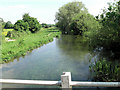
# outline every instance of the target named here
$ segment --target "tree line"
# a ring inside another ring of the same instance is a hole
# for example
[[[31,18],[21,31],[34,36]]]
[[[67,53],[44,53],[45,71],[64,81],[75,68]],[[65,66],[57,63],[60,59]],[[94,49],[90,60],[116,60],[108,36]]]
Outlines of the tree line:
[[[17,23],[16,21],[14,25],[9,21],[5,23],[3,20],[4,19],[1,19],[2,21],[1,20],[2,24],[2,28],[5,29],[3,28],[8,29],[14,29],[14,30],[22,32],[23,31],[32,31],[30,32],[34,33],[40,30],[41,26],[41,25],[37,19],[33,17],[29,16],[29,14],[27,13],[25,13],[22,18],[22,20],[17,20]]]
[[[40,30],[42,28],[40,27],[47,28],[55,26],[54,24],[48,24],[44,23],[40,24],[38,20],[37,19],[37,18],[32,17],[27,13],[26,13],[22,16],[22,20],[17,20],[14,25],[13,23],[12,25],[11,21],[3,22],[5,21],[1,18],[0,17],[0,21],[2,24],[2,29],[14,29],[16,31],[21,31],[19,32],[25,31],[29,31],[33,33],[34,33]]]

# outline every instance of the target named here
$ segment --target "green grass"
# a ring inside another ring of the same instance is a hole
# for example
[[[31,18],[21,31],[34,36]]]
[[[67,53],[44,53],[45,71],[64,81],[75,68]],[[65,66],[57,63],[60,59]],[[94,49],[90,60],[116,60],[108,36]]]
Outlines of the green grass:
[[[13,31],[15,29],[3,29],[4,32]]]
[[[8,32],[9,31],[13,31],[15,29],[3,29],[2,34],[2,36],[6,36]]]
[[[3,40],[2,41],[2,60],[0,60],[0,63],[6,63],[13,60],[14,58],[18,58],[17,57],[26,55],[26,52],[34,49],[43,45],[44,44],[45,44],[53,40],[53,37],[57,37],[62,33],[57,30],[58,29],[53,28],[43,29],[43,27],[40,31],[34,34],[29,34],[15,39],[17,40],[13,42],[7,42]]]

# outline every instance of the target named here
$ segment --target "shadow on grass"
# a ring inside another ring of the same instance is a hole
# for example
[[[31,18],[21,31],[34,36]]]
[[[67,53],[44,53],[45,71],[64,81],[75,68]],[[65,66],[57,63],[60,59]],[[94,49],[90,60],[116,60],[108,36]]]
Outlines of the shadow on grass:
[[[48,32],[59,32],[61,31],[55,30],[48,30]]]

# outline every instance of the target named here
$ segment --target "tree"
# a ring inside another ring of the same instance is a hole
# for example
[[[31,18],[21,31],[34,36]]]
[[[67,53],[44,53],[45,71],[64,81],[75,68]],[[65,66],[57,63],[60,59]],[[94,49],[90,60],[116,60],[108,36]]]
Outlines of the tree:
[[[29,26],[29,30],[33,33],[39,31],[41,28],[41,26],[36,18],[31,17],[29,23],[28,21]]]
[[[3,18],[0,18],[0,23],[2,26],[1,25],[2,29],[4,28],[6,23],[4,22]]]
[[[44,27],[48,24],[45,23],[40,24],[43,26],[41,27]]]
[[[78,35],[83,35],[84,32],[87,32],[91,30],[95,30],[98,29],[99,24],[92,15],[91,15],[87,13],[82,12],[76,15],[76,16],[72,18],[71,28],[70,28],[76,36],[77,35],[80,34]]]
[[[6,29],[10,29],[14,27],[14,25],[9,21],[5,24],[4,28]]]
[[[59,9],[58,13],[57,11],[55,18],[56,16],[55,22],[56,20],[57,25],[64,34],[66,32],[67,33],[71,32],[70,27],[70,26],[72,22],[70,21],[72,21],[72,17],[77,16],[75,15],[82,12],[87,13],[88,13],[88,11],[85,7],[83,3],[82,5],[82,2],[71,2],[67,4],[66,4],[60,8]]]
[[[106,9],[104,9],[102,14],[100,15],[99,15],[98,19],[100,20],[98,20],[102,25],[103,26],[99,29],[95,31],[91,31],[91,34],[88,35],[90,41],[90,45],[92,49],[95,49],[96,47],[99,48],[103,47],[103,51],[106,52],[104,51],[110,52],[111,55],[108,56],[115,58],[119,58],[120,54],[119,51],[120,53],[120,0],[119,2],[111,3],[109,3],[109,7]]]
[[[0,18],[0,22],[4,22],[3,18]]]
[[[24,20],[18,20],[14,25],[14,29],[17,31],[22,31],[20,32],[24,31],[28,31],[29,29],[29,24],[28,23],[23,21]]]
[[[30,17],[29,14],[24,14],[23,17],[23,21],[28,23],[29,25],[29,30],[33,33],[34,33],[40,30],[41,28],[41,26],[37,19],[33,17]]]
[[[28,13],[25,13],[23,16],[23,21],[25,22],[29,22],[31,17],[30,17]]]

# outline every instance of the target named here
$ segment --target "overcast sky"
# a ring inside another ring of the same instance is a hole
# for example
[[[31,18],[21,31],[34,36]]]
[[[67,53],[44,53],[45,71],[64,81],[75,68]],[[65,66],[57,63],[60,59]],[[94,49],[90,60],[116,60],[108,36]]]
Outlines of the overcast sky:
[[[0,17],[4,19],[4,21],[10,21],[14,24],[17,20],[22,19],[22,15],[25,13],[29,13],[31,15],[29,16],[36,17],[40,22],[41,23],[45,23],[52,24],[54,23],[55,15],[55,14],[61,6],[69,2],[74,1],[76,0],[0,0]],[[79,1],[83,2],[83,3],[88,10],[89,12],[90,13],[95,16],[99,14],[102,8],[107,7],[107,2],[115,1],[113,0],[77,0],[75,1]]]

